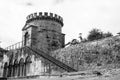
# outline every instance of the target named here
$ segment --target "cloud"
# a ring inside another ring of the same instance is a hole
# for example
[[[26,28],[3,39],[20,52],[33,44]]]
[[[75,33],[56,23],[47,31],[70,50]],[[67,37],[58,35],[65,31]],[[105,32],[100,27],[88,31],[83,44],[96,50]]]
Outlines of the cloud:
[[[75,2],[80,0],[54,0],[54,4],[57,4],[55,5],[60,4],[67,2]]]
[[[33,3],[29,2],[27,2],[26,5],[29,6],[33,6]]]
[[[65,0],[54,0],[54,3],[57,4],[63,3]]]

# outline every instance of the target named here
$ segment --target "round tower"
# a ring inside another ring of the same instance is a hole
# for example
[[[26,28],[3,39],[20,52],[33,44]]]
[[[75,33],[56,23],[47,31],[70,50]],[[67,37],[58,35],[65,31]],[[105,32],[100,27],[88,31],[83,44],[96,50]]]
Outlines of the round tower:
[[[64,47],[64,38],[65,34],[62,33],[63,22],[63,18],[60,16],[56,14],[45,12],[44,13],[40,12],[39,13],[35,13],[31,14],[26,17],[27,21],[26,19],[26,23],[22,30],[23,32],[23,39],[24,45],[26,45],[32,47],[33,47],[33,46],[46,52],[47,51],[51,51]]]

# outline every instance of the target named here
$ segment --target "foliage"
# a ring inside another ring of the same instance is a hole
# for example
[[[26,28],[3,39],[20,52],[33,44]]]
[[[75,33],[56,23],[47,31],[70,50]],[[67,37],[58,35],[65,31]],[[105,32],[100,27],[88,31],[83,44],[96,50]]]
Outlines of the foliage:
[[[109,32],[105,33],[103,32],[99,29],[94,28],[94,29],[91,30],[88,35],[87,40],[90,41],[96,40],[108,37],[113,36],[113,34]]]
[[[103,38],[103,32],[98,29],[94,29],[96,28],[92,29],[89,33],[88,38],[87,36],[88,41],[98,40],[99,39]]]
[[[72,67],[74,67],[69,64],[74,64],[75,70],[76,68],[75,66],[78,66],[77,70],[81,70],[82,69],[83,71],[83,67],[86,71],[87,67],[85,66],[88,66],[88,70],[89,69],[93,68],[91,66],[103,67],[107,67],[107,65],[111,65],[111,67],[116,64],[119,64],[120,62],[120,37],[118,36],[112,36],[114,37],[110,37],[103,39],[94,41],[86,42],[78,44],[71,46],[65,47],[65,48],[54,51],[54,53],[52,53],[58,57],[57,59],[60,58],[59,60],[63,61],[64,62]],[[71,57],[72,54],[72,59]]]
[[[104,33],[103,36],[104,38],[113,36],[114,35],[110,32],[106,32],[108,33]]]
[[[88,62],[88,64],[91,63],[92,63],[93,59],[91,56],[85,56],[85,58],[84,58],[87,64]]]

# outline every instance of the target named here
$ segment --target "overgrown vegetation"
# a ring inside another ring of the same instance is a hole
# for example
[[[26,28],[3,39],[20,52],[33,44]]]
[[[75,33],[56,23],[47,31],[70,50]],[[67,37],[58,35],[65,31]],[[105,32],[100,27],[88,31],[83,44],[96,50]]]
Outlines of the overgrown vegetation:
[[[108,37],[113,36],[113,34],[109,32],[105,33],[99,29],[94,28],[94,29],[91,30],[88,35],[87,40],[90,41],[96,40]]]
[[[82,33],[79,33],[79,37],[80,41],[76,39],[74,39],[67,43],[65,46],[69,45],[72,46],[70,45],[75,45],[80,43],[83,42],[87,42],[101,39],[113,36],[114,35],[110,32],[104,33],[106,32],[101,31],[100,29],[94,28],[91,30],[90,30],[88,35],[87,38],[83,38],[82,35]]]
[[[104,67],[111,68],[116,68],[118,67],[119,69],[120,65],[119,66],[120,62],[120,36],[112,36],[114,37],[110,37],[98,40],[90,41],[83,43],[82,42],[78,44],[66,47],[67,48],[60,49],[54,52],[53,55],[54,57],[56,54],[56,59],[58,59],[62,61],[68,65],[75,68],[76,69],[81,70],[94,69],[98,67],[99,68],[106,68]]]

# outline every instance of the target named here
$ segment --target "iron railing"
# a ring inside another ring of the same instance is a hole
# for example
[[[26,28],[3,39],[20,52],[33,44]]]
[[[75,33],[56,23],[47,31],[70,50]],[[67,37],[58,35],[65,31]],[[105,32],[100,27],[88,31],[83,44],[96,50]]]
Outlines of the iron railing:
[[[24,45],[23,46],[23,41],[19,42],[18,42],[5,48],[5,50],[14,50],[22,48]]]

